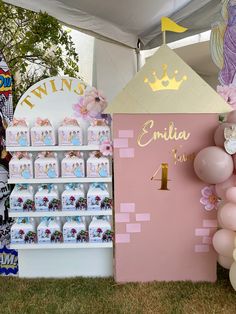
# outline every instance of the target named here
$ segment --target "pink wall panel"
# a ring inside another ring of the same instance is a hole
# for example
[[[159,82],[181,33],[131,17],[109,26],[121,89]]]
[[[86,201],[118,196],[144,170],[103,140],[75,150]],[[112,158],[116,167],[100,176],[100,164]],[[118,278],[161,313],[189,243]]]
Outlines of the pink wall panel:
[[[114,136],[118,143],[128,143],[127,147],[116,145],[114,155],[115,206],[117,221],[115,221],[116,226],[115,267],[116,280],[119,282],[163,280],[169,281],[173,280],[216,281],[216,255],[211,244],[211,238],[216,226],[216,211],[207,212],[200,203],[201,189],[207,185],[198,180],[193,171],[193,153],[197,153],[200,149],[213,144],[213,136],[214,130],[218,125],[218,114],[138,114],[134,115],[116,114],[113,116]],[[168,164],[168,181],[160,180],[167,170],[160,168],[155,177],[150,180],[162,163]],[[154,131],[160,131],[165,138],[161,138],[151,141]],[[169,190],[160,190],[161,186],[167,188]],[[120,213],[128,213],[124,216]]]

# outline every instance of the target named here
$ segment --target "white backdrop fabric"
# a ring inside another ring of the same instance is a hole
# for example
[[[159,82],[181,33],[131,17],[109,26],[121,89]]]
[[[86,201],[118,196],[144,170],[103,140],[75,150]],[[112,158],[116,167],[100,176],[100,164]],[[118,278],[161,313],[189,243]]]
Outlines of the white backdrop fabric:
[[[161,45],[162,41],[160,26],[160,18],[163,16],[168,16],[178,23],[190,29],[187,32],[178,34],[174,33],[168,33],[167,41],[169,42],[199,33],[210,29],[212,24],[218,17],[220,10],[220,0],[39,0],[5,0],[5,2],[34,11],[45,11],[56,18],[63,23],[69,26],[90,34],[98,38],[125,45],[132,48],[136,48],[139,41],[141,49],[149,49]]]

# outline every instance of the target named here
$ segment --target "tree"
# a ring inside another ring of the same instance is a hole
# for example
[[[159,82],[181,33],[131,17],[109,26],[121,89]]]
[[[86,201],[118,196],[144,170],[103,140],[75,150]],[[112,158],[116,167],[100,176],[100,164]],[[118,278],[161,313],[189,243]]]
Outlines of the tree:
[[[43,12],[36,13],[4,3],[0,0],[0,50],[3,54],[13,76],[13,94],[14,106],[22,94],[32,85],[38,81],[47,77],[63,74],[78,78],[79,69],[78,64],[79,58],[73,42],[68,30],[61,25],[56,19]]]

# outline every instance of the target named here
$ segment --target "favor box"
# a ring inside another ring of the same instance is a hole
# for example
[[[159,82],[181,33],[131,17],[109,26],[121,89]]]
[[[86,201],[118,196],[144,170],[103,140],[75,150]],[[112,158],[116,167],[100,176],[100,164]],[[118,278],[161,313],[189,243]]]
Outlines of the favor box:
[[[88,141],[88,145],[99,145],[103,143],[103,142],[110,141],[111,139],[110,129],[108,125],[106,124],[105,120],[96,120],[92,122],[92,123],[88,128],[87,133]]]
[[[63,237],[59,220],[54,218],[43,217],[41,221],[37,228],[37,231],[38,243],[56,243],[61,242],[63,241]]]
[[[73,218],[68,219],[68,221],[64,224],[63,229],[63,238],[65,243],[68,242],[74,243],[79,242],[87,242],[88,240],[88,233],[86,230],[85,219],[81,217],[77,217],[76,219],[71,219]]]
[[[53,127],[48,119],[42,119],[38,118],[36,121],[36,125],[31,128],[31,140],[32,146],[51,146],[56,144],[55,132],[54,127]]]
[[[29,218],[18,218],[16,223],[13,224],[11,228],[11,244],[18,244],[35,243],[37,240],[37,238],[34,225],[30,220]]]
[[[17,152],[19,153],[15,153],[9,163],[9,174],[10,178],[24,179],[28,179],[33,178],[33,165],[32,158],[31,154],[24,153]]]
[[[39,153],[37,159],[36,159],[34,164],[35,170],[35,178],[57,178],[59,175],[59,168],[58,163],[57,154],[52,152],[41,152],[43,153]]]
[[[106,157],[102,156],[100,152],[93,152],[95,153],[91,153],[90,156],[87,161],[87,177],[106,177],[110,176],[110,168],[109,159]]]
[[[72,118],[65,118],[62,124],[58,129],[58,139],[59,145],[73,145],[78,146],[83,145],[83,135],[82,130],[78,123],[76,119]]]
[[[29,146],[30,144],[29,128],[25,120],[23,119],[13,119],[13,121],[12,125],[8,126],[6,130],[6,146],[15,146],[20,147]]]
[[[108,218],[103,217],[102,219],[95,217],[94,216],[90,224],[89,225],[89,241],[92,242],[108,242],[112,241],[113,237],[113,233],[111,229],[111,225]]]
[[[82,153],[73,151],[75,152],[70,152],[65,155],[61,162],[61,171],[62,177],[76,177],[80,178],[81,177],[85,177],[85,165]]]
[[[34,198],[33,187],[28,185],[18,184],[14,186],[14,188],[10,195],[10,211],[13,212],[33,211],[35,210]]]
[[[110,197],[107,187],[107,185],[102,183],[94,183],[90,185],[89,188],[87,195],[87,209],[90,210],[103,210],[112,209],[112,200]]]
[[[83,185],[67,184],[66,186],[65,184],[65,189],[63,192],[61,196],[62,205],[62,209],[63,211],[70,210],[86,210],[87,204],[87,202],[85,196]]]
[[[58,193],[57,186],[50,184],[46,185],[43,185],[39,186],[38,190],[35,195],[35,205],[36,211],[55,211],[60,209],[61,205],[61,204]]]

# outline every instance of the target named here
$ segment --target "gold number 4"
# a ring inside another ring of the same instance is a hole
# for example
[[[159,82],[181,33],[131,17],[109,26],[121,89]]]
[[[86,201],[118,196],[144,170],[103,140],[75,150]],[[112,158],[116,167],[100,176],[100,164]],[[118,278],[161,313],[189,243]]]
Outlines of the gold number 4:
[[[159,190],[169,190],[167,184],[168,186],[168,181],[171,181],[168,178],[168,163],[162,163],[159,167],[155,172],[151,178],[151,180],[154,180],[161,181],[161,186]],[[161,179],[157,179],[156,176],[157,174],[160,170],[161,168],[162,172]]]

